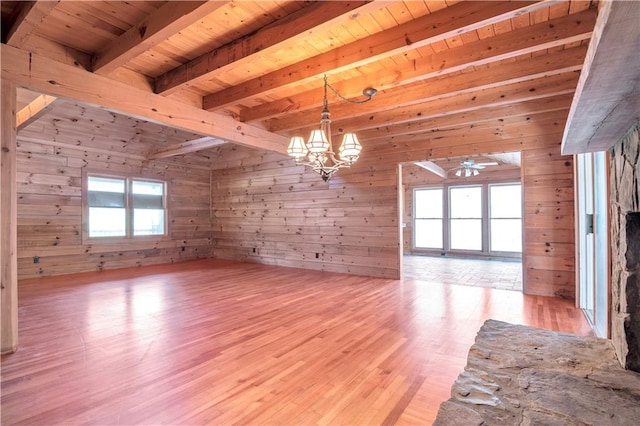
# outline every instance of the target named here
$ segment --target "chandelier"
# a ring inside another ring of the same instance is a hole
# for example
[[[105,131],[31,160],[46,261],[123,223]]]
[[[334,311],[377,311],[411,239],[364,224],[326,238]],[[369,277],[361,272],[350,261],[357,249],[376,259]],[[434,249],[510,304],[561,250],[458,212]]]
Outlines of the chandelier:
[[[370,101],[377,92],[375,88],[367,88],[362,91],[366,99],[356,101],[347,99],[341,95],[328,82],[326,74],[324,80],[324,88],[323,109],[321,114],[320,127],[312,131],[307,142],[300,136],[295,136],[291,138],[287,151],[288,155],[292,157],[297,164],[309,166],[322,177],[326,183],[340,168],[348,168],[358,160],[362,147],[355,133],[345,133],[337,155],[333,149],[330,113],[328,108],[327,89],[329,89],[343,101],[354,104],[360,104]]]

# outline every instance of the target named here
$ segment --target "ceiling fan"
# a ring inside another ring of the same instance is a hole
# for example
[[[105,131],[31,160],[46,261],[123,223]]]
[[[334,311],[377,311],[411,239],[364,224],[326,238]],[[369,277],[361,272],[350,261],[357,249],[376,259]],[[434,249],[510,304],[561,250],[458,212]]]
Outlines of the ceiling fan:
[[[454,168],[456,177],[460,177],[464,174],[465,177],[476,176],[479,174],[479,170],[483,169],[488,166],[495,166],[499,164],[496,162],[491,162],[477,163],[472,159],[467,159],[460,162],[460,166]]]

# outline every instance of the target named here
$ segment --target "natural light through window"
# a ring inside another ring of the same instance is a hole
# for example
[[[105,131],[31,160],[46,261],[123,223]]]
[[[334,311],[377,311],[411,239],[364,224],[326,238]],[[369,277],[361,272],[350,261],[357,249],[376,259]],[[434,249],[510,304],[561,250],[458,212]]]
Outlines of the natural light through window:
[[[153,235],[166,235],[165,182],[134,179],[123,177],[114,177],[94,176],[88,175],[87,180],[87,233],[89,238],[126,237]]]
[[[478,186],[471,187],[450,187],[450,244],[452,250],[467,250],[482,251],[482,187]]]
[[[415,246],[418,248],[443,249],[443,190],[440,188],[432,189],[418,189],[414,191],[415,221]]]
[[[509,185],[489,185],[490,211],[490,248],[492,252],[522,252],[522,216],[521,185],[517,184],[511,184]]]

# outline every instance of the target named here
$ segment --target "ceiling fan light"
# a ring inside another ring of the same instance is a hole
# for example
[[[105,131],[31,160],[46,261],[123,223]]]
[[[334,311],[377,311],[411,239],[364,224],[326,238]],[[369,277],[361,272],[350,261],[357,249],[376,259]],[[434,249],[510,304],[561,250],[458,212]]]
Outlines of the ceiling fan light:
[[[460,177],[462,173],[461,169],[457,169],[455,173],[455,176]]]
[[[479,175],[479,171],[476,169],[474,169],[473,172],[473,176],[475,176]]]
[[[316,129],[311,132],[307,145],[308,151],[315,154],[326,153],[329,149],[329,145],[328,139],[324,131],[320,129]]]
[[[339,148],[339,157],[344,161],[351,163],[353,163],[357,160],[362,149],[362,147],[357,137],[354,133],[345,133],[341,144]]]
[[[465,177],[470,177],[471,175],[471,170],[468,168],[466,168],[465,171]]]
[[[296,136],[291,138],[287,151],[288,155],[292,157],[297,161],[301,160],[308,154],[308,150],[303,138],[299,136]]]

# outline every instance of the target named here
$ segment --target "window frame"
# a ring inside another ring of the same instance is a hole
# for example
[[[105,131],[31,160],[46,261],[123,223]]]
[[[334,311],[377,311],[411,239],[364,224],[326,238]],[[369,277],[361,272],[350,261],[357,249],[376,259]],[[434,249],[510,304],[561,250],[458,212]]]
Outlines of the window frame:
[[[447,244],[444,238],[446,234],[445,228],[447,227],[446,218],[448,214],[448,207],[445,203],[446,198],[444,194],[445,188],[441,185],[434,185],[430,186],[424,186],[414,187],[412,193],[412,245],[412,249],[421,251],[440,252],[446,249]],[[416,221],[421,220],[438,220],[439,219],[443,230],[442,239],[442,248],[434,248],[420,247],[416,246],[416,229],[417,231]],[[442,198],[441,202],[442,208],[442,217],[438,218],[417,218],[417,212],[416,193],[423,190],[440,190]]]
[[[108,244],[132,242],[133,241],[166,240],[170,238],[169,219],[169,204],[168,200],[169,186],[167,180],[129,174],[124,174],[106,173],[99,171],[84,170],[82,176],[82,240],[83,244],[89,244],[104,243]],[[90,210],[89,201],[89,178],[91,177],[123,180],[125,184],[125,236],[89,236],[89,229]],[[161,234],[145,235],[134,235],[134,211],[132,186],[134,181],[159,183],[163,185],[162,208],[164,212],[164,232]]]
[[[524,250],[524,234],[523,238],[523,246],[520,252],[490,251],[490,215],[489,208],[490,200],[489,187],[501,185],[519,185],[521,189],[521,232],[525,234],[522,226],[524,222],[524,206],[523,185],[521,181],[508,179],[486,182],[443,183],[439,184],[417,185],[412,188],[412,195],[411,206],[412,212],[411,249],[412,253],[448,256],[488,258],[520,259]],[[482,193],[482,215],[481,219],[482,233],[482,250],[451,249],[450,238],[450,188],[459,187],[481,187]],[[415,191],[423,189],[442,189],[443,199],[442,238],[444,247],[439,249],[416,247],[415,240],[416,227],[415,204]]]

